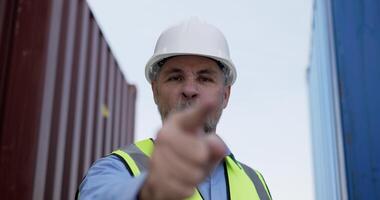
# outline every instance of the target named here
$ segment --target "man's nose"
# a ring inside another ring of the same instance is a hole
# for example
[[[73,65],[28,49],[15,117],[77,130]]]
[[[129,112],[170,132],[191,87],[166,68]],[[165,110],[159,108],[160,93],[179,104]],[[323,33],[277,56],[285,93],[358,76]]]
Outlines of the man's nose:
[[[198,89],[196,83],[193,81],[187,81],[186,83],[185,81],[182,91],[182,96],[187,99],[192,99],[197,97],[198,95]]]

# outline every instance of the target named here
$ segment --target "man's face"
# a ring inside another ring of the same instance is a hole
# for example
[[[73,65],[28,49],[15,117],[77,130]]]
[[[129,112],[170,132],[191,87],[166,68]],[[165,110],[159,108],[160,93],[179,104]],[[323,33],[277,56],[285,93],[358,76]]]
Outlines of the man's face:
[[[197,56],[178,56],[171,58],[165,62],[155,80],[152,81],[152,88],[155,102],[157,105],[163,122],[171,112],[182,110],[196,103],[201,102],[207,99],[208,101],[217,102],[216,110],[209,114],[208,119],[204,127],[204,131],[207,133],[215,132],[217,124],[222,113],[222,111],[227,105],[230,93],[230,86],[225,85],[225,81],[224,74],[215,61],[205,57]]]

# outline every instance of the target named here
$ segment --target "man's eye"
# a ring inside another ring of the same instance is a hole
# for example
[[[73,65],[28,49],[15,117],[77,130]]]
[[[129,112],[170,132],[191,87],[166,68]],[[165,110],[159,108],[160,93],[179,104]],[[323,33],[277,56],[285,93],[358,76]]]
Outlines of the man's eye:
[[[180,76],[171,76],[173,77],[169,77],[167,81],[181,81],[182,79],[182,77]]]
[[[201,77],[198,79],[202,82],[212,82],[214,81],[210,78],[205,77]]]

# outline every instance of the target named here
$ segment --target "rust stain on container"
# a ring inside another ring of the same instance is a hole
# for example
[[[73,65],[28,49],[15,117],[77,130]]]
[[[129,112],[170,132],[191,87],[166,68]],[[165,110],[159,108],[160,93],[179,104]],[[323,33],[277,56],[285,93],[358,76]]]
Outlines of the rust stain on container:
[[[5,0],[0,3],[0,96],[0,169],[1,179],[0,184],[2,199],[73,199],[76,190],[85,172],[94,160],[121,146],[127,145],[133,141],[136,93],[136,87],[126,81],[105,39],[86,2],[82,0],[59,0],[21,1]]]

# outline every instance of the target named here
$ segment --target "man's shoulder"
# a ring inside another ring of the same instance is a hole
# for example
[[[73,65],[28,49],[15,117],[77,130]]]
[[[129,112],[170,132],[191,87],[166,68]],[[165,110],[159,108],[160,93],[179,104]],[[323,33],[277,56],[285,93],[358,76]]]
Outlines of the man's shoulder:
[[[101,172],[102,174],[106,173],[123,172],[125,171],[125,168],[122,162],[119,161],[121,160],[117,157],[111,154],[109,154],[105,156],[98,159],[93,162],[86,174],[86,176],[90,176],[99,174]]]

